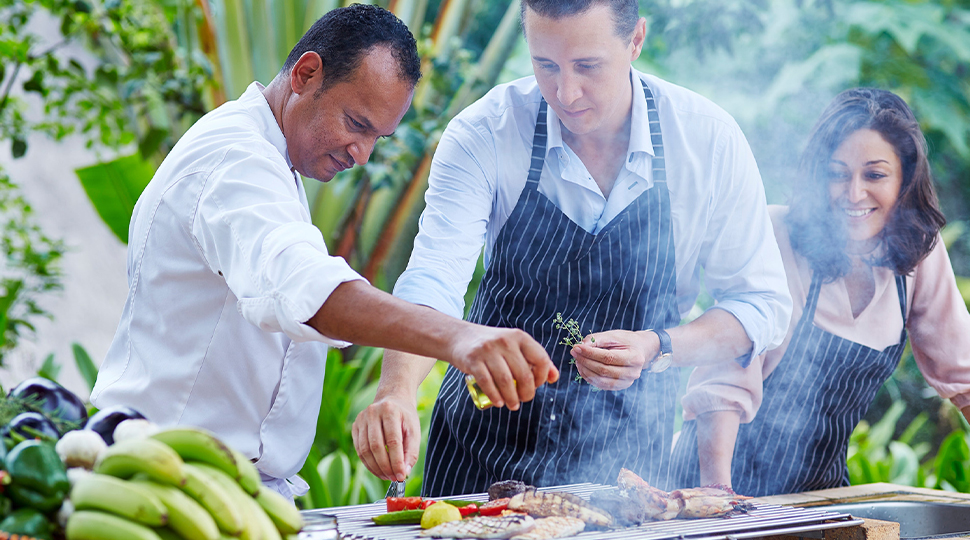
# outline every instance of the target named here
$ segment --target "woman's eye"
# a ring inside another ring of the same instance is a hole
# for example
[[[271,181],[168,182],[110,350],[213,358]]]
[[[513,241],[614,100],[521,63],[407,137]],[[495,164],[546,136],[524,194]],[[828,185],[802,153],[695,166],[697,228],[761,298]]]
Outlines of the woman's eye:
[[[886,177],[886,175],[880,172],[871,172],[867,174],[867,178],[874,180],[879,180]]]
[[[577,65],[580,69],[589,70],[593,69],[597,66],[594,64],[579,64]]]
[[[830,171],[828,176],[830,182],[844,182],[849,179],[849,175],[845,173],[837,171]]]

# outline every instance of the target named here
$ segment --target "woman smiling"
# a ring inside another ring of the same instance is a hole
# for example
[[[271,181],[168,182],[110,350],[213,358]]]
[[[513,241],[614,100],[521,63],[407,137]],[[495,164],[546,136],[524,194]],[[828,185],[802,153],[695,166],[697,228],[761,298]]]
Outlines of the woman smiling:
[[[846,457],[849,436],[897,365],[909,334],[915,359],[927,382],[970,417],[970,316],[960,294],[939,231],[946,221],[939,209],[926,154],[926,141],[910,109],[899,97],[887,91],[863,88],[841,92],[822,114],[803,153],[790,207],[771,207],[772,220],[783,258],[794,307],[788,336],[781,346],[755,359],[746,369],[736,364],[694,370],[683,402],[686,421],[674,452],[678,470],[674,479],[679,485],[730,484],[741,494],[756,496],[798,492],[849,485]]]

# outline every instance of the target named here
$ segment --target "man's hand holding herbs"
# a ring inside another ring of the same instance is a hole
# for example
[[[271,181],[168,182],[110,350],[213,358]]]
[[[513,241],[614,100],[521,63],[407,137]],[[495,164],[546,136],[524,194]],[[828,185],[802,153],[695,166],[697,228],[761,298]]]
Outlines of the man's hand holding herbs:
[[[574,345],[570,351],[580,375],[595,387],[604,390],[622,390],[628,388],[641,375],[642,371],[648,367],[651,360],[656,357],[660,349],[660,342],[656,333],[649,331],[635,332],[623,330],[613,330],[586,336],[581,343]]]
[[[547,382],[557,382],[559,373],[544,348],[523,330],[474,325],[474,331],[462,332],[455,337],[450,363],[461,372],[475,377],[477,384],[496,407],[506,406],[511,410],[518,410],[521,403],[533,400],[536,388]]]

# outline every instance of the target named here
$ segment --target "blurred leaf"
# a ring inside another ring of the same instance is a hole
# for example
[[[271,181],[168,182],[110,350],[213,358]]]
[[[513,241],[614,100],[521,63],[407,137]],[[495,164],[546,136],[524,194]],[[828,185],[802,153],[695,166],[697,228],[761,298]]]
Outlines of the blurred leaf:
[[[27,143],[24,139],[16,138],[12,140],[11,147],[11,153],[14,158],[20,158],[24,156],[26,152],[27,148]]]
[[[136,154],[111,161],[75,170],[89,198],[102,219],[122,242],[127,243],[129,222],[136,202],[141,193],[148,184],[154,174],[154,166]]]
[[[86,351],[80,344],[76,342],[72,344],[72,349],[76,365],[80,374],[88,386],[89,390],[93,390],[96,382],[99,370]]]
[[[321,459],[319,451],[316,447],[311,447],[308,457],[298,475],[305,480],[309,487],[309,492],[300,499],[301,505],[303,509],[326,507],[328,502],[326,495],[326,487],[318,469]]]
[[[915,485],[919,468],[919,460],[916,454],[911,447],[901,442],[894,441],[889,444],[889,448],[891,457],[891,464],[888,479],[889,482],[903,485]]]
[[[41,367],[37,372],[38,377],[39,376],[56,382],[59,373],[62,367],[55,361],[53,353],[50,353],[45,359]]]
[[[323,483],[324,491],[323,498],[327,506],[340,506],[346,498],[351,482],[352,474],[350,461],[346,454],[340,450],[336,450],[321,460],[317,468]]]

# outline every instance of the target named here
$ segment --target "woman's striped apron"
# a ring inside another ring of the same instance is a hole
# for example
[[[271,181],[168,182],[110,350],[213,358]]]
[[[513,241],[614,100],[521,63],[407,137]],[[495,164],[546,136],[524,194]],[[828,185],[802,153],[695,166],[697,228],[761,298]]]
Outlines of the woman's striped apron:
[[[736,442],[731,474],[733,487],[739,494],[757,496],[792,493],[850,485],[846,463],[848,443],[852,431],[867,411],[880,387],[892,374],[899,362],[906,342],[906,285],[904,276],[896,276],[896,285],[904,322],[899,343],[879,351],[819,329],[813,323],[822,282],[821,278],[813,277],[805,307],[786,352],[778,366],[765,381],[763,404],[751,423],[741,425]],[[696,486],[700,480],[695,421],[684,424],[674,452],[675,473],[671,476],[682,487]]]
[[[615,483],[620,467],[632,469],[653,485],[666,485],[678,375],[675,369],[661,374],[645,373],[624,391],[597,391],[585,381],[575,382],[576,367],[570,364],[569,348],[559,343],[566,335],[552,324],[557,313],[576,320],[584,333],[616,329],[637,330],[676,326],[680,319],[675,300],[675,258],[659,118],[651,91],[644,83],[654,155],[652,176],[655,183],[597,234],[587,233],[537,190],[546,152],[546,103],[542,100],[537,117],[530,171],[521,196],[496,241],[491,262],[472,305],[469,320],[486,325],[523,329],[543,345],[562,373],[559,382],[538,388],[535,398],[514,412],[504,408],[476,410],[465,387],[463,374],[450,366],[433,410],[425,468],[424,496],[437,496],[484,491],[494,481],[513,479],[540,486],[586,482]]]

